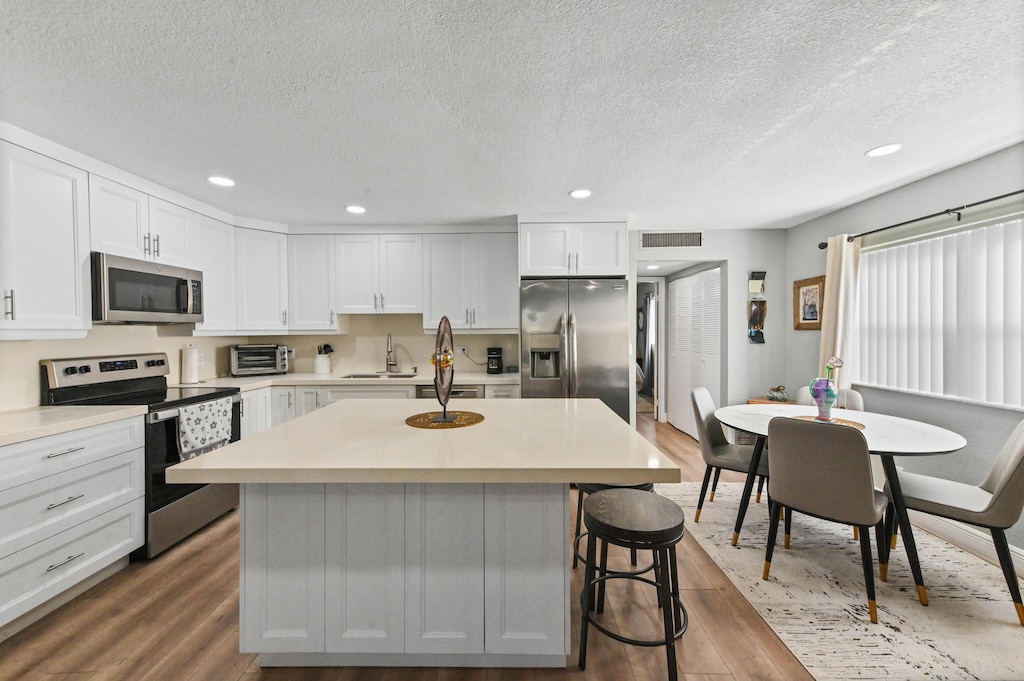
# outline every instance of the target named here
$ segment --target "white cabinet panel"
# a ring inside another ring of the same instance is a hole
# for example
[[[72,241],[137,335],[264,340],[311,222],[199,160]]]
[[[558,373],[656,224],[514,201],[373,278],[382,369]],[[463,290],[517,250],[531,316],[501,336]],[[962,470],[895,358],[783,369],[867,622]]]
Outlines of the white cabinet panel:
[[[324,572],[325,526],[323,485],[245,484],[242,488],[243,533],[242,538],[243,567],[241,579],[242,599],[240,618],[240,652],[324,652]]]
[[[149,199],[150,253],[154,261],[181,267],[190,267],[190,247],[194,229],[194,215],[192,211],[152,196]]]
[[[422,236],[417,234],[404,235],[336,235],[337,289],[336,301],[338,313],[353,314],[396,313],[416,313],[422,311]]]
[[[272,405],[272,389],[268,387],[241,393],[241,403],[240,407],[241,413],[241,438],[245,438],[266,430],[270,425]]]
[[[295,416],[301,416],[310,413],[320,407],[320,388],[315,386],[297,386],[294,388],[295,394]]]
[[[81,170],[0,140],[0,288],[3,298],[0,314],[0,338],[37,338],[82,336],[91,326],[91,305],[87,174]]]
[[[442,316],[447,316],[454,329],[477,328],[515,328],[519,327],[518,271],[516,245],[516,235],[512,233],[482,233],[478,234],[451,234],[423,235],[424,263],[423,291],[424,305],[424,328],[436,328]]]
[[[493,385],[489,384],[485,386],[485,399],[516,399],[520,398],[520,385]]]
[[[149,255],[149,196],[145,193],[96,175],[89,175],[90,215],[91,221],[91,250],[104,253],[145,260]]]
[[[406,653],[480,653],[484,652],[483,485],[465,484],[411,484],[406,486]]]
[[[525,223],[520,225],[520,275],[525,276],[543,277],[574,276],[622,276],[626,274],[627,264],[627,252],[626,225],[622,223]]]
[[[289,261],[288,267],[289,283],[288,289],[289,301],[289,328],[293,330],[337,330],[335,312],[336,280],[336,266],[335,235],[288,235]]]
[[[292,387],[271,387],[271,399],[270,426],[275,426],[293,419],[297,414],[295,399],[295,389]]]
[[[566,634],[568,547],[568,489],[563,484],[487,484],[485,490],[485,609],[486,652],[493,654],[567,654]]]
[[[348,484],[326,486],[326,652],[400,653],[404,651],[404,621],[405,493],[403,484]]]
[[[191,243],[189,259],[193,267],[203,273],[203,305],[204,321],[196,325],[196,331],[234,331],[236,323],[236,265],[234,256],[235,250],[235,226],[196,213],[195,218],[194,237]]]
[[[237,329],[273,333],[286,332],[288,322],[287,297],[287,239],[285,234],[236,227],[235,243],[237,288],[236,293]]]

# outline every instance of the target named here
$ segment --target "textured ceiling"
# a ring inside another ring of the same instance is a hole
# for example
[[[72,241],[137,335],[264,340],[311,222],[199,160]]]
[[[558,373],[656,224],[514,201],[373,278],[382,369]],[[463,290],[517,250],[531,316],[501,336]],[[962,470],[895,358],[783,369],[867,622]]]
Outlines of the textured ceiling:
[[[1020,0],[869,1],[801,0],[352,0],[345,2],[221,0],[126,0],[82,1],[0,0],[0,119],[240,216],[297,224],[408,224],[481,223],[519,214],[629,210],[632,228],[687,229],[786,227],[1024,140],[1024,3]],[[906,148],[894,156],[868,160],[863,151],[896,140]],[[216,189],[204,181],[211,173],[235,178],[235,189]],[[576,186],[595,192],[585,203],[566,196]],[[364,217],[344,212],[350,202],[367,206]]]

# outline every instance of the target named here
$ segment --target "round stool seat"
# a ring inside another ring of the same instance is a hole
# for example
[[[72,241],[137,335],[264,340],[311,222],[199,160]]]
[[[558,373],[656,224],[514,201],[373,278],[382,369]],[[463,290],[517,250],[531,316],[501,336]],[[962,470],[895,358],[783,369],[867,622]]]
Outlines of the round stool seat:
[[[579,545],[582,538],[586,536],[587,532],[582,532],[583,504],[585,496],[601,491],[611,489],[634,489],[652,493],[654,489],[654,483],[643,483],[631,485],[619,484],[589,483],[573,483],[577,489],[577,509],[573,545],[573,558],[572,567],[576,568],[579,562],[584,559],[579,550]],[[636,550],[631,548],[631,564],[635,566],[637,562]]]
[[[615,544],[628,547],[632,544],[653,544],[674,543],[682,537],[685,519],[682,509],[675,503],[665,498],[638,489],[624,488],[610,488],[590,494],[584,501],[584,523],[588,529]]]

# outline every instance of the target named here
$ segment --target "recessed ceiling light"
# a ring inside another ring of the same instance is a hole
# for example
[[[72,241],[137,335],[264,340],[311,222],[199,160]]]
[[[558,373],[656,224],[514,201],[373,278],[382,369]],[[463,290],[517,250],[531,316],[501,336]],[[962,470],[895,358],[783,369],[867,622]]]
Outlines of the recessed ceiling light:
[[[874,148],[866,152],[865,155],[869,157],[876,157],[885,156],[897,152],[902,148],[902,144],[896,143],[888,144]]]
[[[208,177],[208,181],[212,184],[223,187],[231,187],[236,185],[235,181],[231,179],[224,177],[216,176]]]
[[[350,205],[346,206],[346,210],[351,213],[356,214],[362,214],[366,212],[366,210],[364,207],[356,205]]]
[[[659,265],[647,265],[646,268],[648,270],[655,270],[659,269]]]
[[[591,191],[587,189],[577,189],[569,192],[569,196],[576,199],[582,199],[587,198],[591,196]]]

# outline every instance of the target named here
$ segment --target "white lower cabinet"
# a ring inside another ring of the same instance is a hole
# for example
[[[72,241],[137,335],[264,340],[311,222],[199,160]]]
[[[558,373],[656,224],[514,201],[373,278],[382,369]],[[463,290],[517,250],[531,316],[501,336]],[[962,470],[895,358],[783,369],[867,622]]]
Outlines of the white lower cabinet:
[[[324,654],[303,658],[302,663],[338,663],[337,655],[360,654],[353,664],[399,664],[402,655],[419,665],[458,665],[462,660],[478,666],[491,654],[504,666],[515,655],[560,659],[568,653],[568,492],[563,484],[247,484],[242,486],[242,571],[241,648],[242,652]]]
[[[406,653],[482,653],[484,649],[484,525],[484,484],[411,484],[406,486]]]
[[[520,398],[520,386],[513,384],[505,384],[495,385],[489,384],[485,386],[485,399],[516,399]]]
[[[325,540],[324,486],[309,484],[245,484],[242,497],[242,558],[240,620],[240,652],[324,652],[325,603],[324,562]]]
[[[272,389],[268,387],[241,393],[241,420],[240,425],[241,431],[240,435],[243,439],[263,431],[271,426],[272,398]]]
[[[295,398],[295,387],[271,387],[271,397],[270,426],[276,426],[295,418],[297,414]]]

